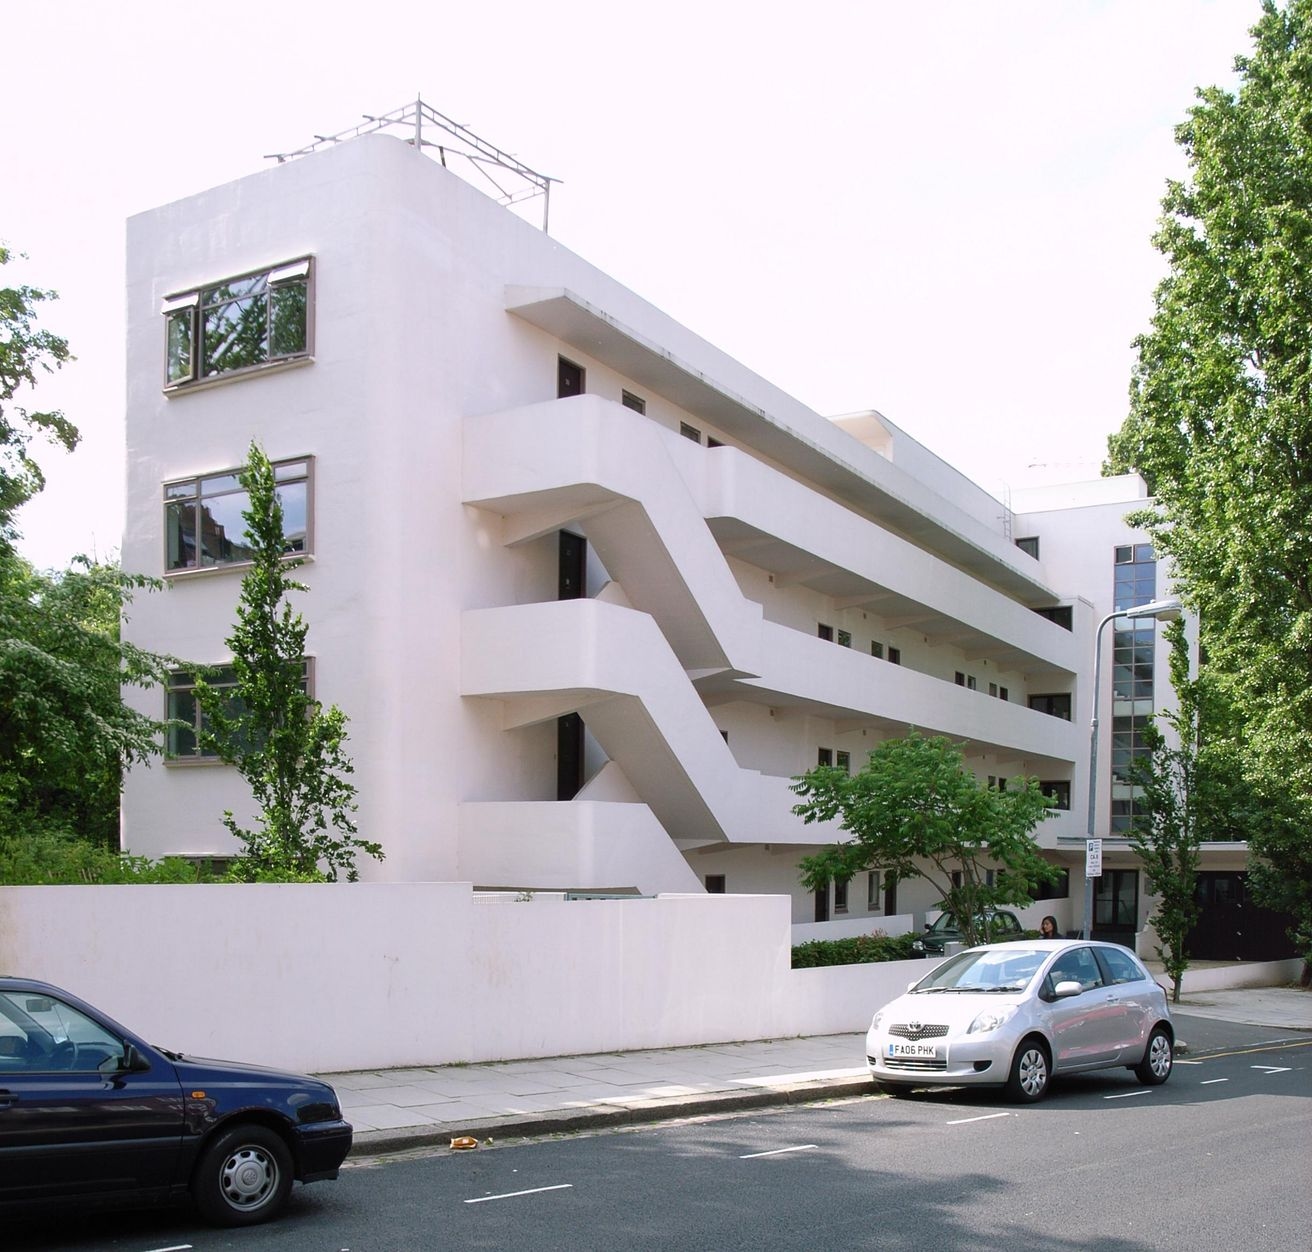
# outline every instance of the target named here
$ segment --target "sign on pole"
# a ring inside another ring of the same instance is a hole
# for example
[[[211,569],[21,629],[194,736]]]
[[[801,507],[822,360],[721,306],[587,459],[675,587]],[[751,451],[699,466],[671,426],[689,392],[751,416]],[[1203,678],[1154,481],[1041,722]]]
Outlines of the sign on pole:
[[[1102,873],[1102,840],[1098,838],[1091,838],[1086,840],[1086,853],[1085,876],[1088,879],[1100,877]]]

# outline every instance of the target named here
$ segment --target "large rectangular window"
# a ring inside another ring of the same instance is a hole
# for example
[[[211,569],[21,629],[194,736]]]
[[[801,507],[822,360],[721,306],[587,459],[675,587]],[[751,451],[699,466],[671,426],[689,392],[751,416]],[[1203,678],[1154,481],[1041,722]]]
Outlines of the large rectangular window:
[[[1139,789],[1129,780],[1133,760],[1148,756],[1147,731],[1154,715],[1154,670],[1157,626],[1152,618],[1140,620],[1118,619],[1113,630],[1111,793],[1110,832],[1123,835],[1131,829],[1139,804]],[[1156,598],[1156,560],[1152,544],[1117,545],[1114,552],[1114,608],[1118,611],[1147,603]]]
[[[233,469],[165,484],[163,491],[167,573],[248,562],[253,557],[242,513],[249,508],[249,497],[239,480],[240,469]],[[310,540],[311,487],[313,459],[308,457],[273,463],[277,492],[283,512],[284,553],[305,554],[312,550]]]
[[[1067,720],[1071,720],[1072,714],[1072,703],[1070,693],[1032,694],[1027,701],[1030,709]]]
[[[166,330],[165,385],[171,389],[212,378],[308,357],[312,351],[312,290],[313,258],[307,257],[165,298],[162,307]]]
[[[237,672],[233,666],[220,666],[202,674],[181,670],[171,672],[166,690],[166,717],[172,723],[166,731],[165,758],[170,761],[214,761],[218,759],[214,751],[201,743],[206,721],[195,693],[197,677],[203,677],[209,686],[222,694],[236,689]],[[241,707],[234,697],[225,695],[225,703],[229,715],[239,714]],[[309,694],[311,662],[307,657],[302,678],[303,689]]]

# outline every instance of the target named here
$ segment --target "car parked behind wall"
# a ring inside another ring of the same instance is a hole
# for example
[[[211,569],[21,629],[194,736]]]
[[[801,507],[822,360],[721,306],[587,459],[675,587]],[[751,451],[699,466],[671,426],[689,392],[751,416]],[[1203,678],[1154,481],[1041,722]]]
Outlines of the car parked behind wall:
[[[915,953],[927,955],[941,955],[945,952],[947,942],[961,942],[961,929],[953,913],[945,912],[938,917],[933,924],[927,924],[923,934],[914,940],[912,946]],[[991,941],[1005,941],[1022,937],[1024,930],[1017,916],[1011,911],[995,909],[976,921],[976,930],[982,932],[986,929]]]
[[[152,1046],[72,994],[40,981],[0,976],[0,1210],[59,1205],[164,1203],[190,1195],[205,1218],[225,1226],[251,1225],[271,1218],[283,1207],[294,1181],[333,1180],[350,1148],[353,1135],[331,1086],[316,1079],[237,1063],[193,1058]]]

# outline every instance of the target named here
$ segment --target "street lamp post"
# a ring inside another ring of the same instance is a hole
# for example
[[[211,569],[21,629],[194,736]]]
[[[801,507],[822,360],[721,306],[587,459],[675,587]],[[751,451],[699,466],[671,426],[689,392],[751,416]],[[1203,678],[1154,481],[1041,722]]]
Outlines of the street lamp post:
[[[1126,609],[1115,611],[1105,616],[1098,625],[1095,635],[1092,700],[1091,739],[1090,743],[1087,838],[1092,841],[1095,837],[1097,785],[1097,770],[1101,660],[1101,641],[1103,629],[1116,618],[1139,619],[1151,617],[1159,621],[1173,621],[1180,617],[1182,609],[1180,601],[1175,598],[1169,598]],[[1093,902],[1093,879],[1086,871],[1084,886],[1083,937],[1086,941],[1091,937]]]

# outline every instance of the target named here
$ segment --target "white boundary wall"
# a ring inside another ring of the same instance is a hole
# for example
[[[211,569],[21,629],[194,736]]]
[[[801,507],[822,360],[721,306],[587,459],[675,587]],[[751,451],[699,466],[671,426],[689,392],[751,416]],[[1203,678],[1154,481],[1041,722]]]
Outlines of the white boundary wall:
[[[864,1030],[875,1007],[903,991],[929,961],[791,970],[790,901],[784,896],[663,896],[652,899],[567,901],[550,895],[526,901],[474,895],[469,883],[357,884],[0,887],[0,973],[44,979],[85,998],[152,1042],[182,1051],[320,1072],[590,1053]]]

